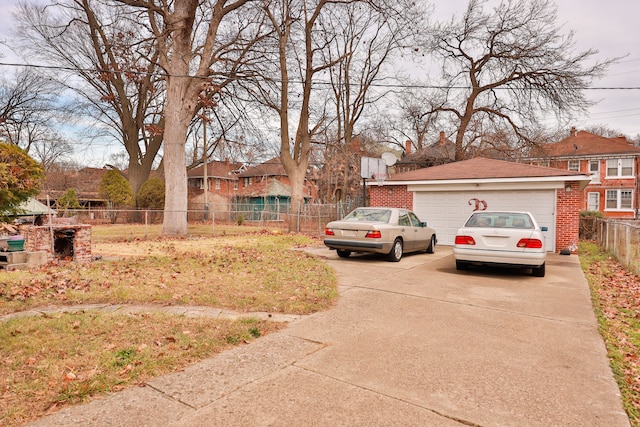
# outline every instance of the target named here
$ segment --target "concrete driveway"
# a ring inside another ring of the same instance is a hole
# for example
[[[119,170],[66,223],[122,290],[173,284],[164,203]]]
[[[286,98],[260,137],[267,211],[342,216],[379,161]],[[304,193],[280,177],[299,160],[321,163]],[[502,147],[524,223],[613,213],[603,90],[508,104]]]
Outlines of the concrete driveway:
[[[146,387],[131,389],[85,405],[60,412],[33,425],[319,426],[505,426],[628,426],[592,309],[588,288],[576,256],[549,255],[546,277],[540,278],[508,270],[475,270],[456,272],[451,248],[437,246],[436,253],[405,256],[398,264],[370,256],[356,256],[340,260],[335,253],[320,246],[309,251],[324,258],[338,272],[341,296],[336,308],[294,321],[286,330],[262,338],[249,345],[231,350],[180,372],[151,381]]]

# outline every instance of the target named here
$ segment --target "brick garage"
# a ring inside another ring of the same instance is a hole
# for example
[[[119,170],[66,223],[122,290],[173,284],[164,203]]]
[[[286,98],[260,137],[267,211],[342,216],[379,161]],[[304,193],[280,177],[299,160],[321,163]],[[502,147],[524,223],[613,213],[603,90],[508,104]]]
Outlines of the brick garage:
[[[510,210],[531,211],[541,225],[549,227],[547,246],[550,250],[558,252],[564,249],[577,250],[580,208],[583,204],[583,189],[591,179],[588,175],[578,172],[491,159],[477,158],[469,160],[396,174],[379,186],[372,180],[369,186],[370,206],[405,207],[414,210],[420,218],[436,229],[439,244],[451,245],[455,236],[455,231],[463,224],[464,220],[477,206],[481,208],[486,204],[488,210]]]

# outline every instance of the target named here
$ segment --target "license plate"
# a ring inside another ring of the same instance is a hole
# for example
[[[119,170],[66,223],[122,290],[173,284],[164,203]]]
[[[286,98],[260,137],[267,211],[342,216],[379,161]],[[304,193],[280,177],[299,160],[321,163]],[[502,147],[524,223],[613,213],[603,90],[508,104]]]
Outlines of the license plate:
[[[346,237],[357,237],[357,230],[343,230],[342,234]]]

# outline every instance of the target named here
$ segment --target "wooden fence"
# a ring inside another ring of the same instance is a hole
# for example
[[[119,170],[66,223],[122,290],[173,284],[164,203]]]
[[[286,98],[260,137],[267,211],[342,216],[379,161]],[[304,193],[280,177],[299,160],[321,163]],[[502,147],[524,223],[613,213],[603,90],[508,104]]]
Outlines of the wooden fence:
[[[640,221],[634,220],[615,220],[590,217],[582,217],[580,225],[580,235],[581,239],[593,240],[610,253],[637,275],[640,275]]]

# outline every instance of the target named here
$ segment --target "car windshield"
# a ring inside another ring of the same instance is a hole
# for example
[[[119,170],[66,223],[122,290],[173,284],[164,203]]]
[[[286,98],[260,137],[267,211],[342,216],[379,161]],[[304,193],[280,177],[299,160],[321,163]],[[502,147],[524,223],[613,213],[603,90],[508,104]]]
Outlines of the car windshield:
[[[533,224],[529,215],[522,213],[485,212],[480,212],[474,214],[470,217],[464,227],[480,227],[503,228],[530,229],[533,228]]]
[[[391,211],[388,209],[355,209],[344,218],[344,220],[349,221],[355,221],[376,222],[387,223],[391,216]]]

